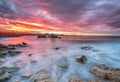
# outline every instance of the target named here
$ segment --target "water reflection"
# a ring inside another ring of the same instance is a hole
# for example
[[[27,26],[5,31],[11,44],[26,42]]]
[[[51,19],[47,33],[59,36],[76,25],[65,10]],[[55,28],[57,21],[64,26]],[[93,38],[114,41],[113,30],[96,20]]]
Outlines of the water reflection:
[[[18,47],[18,50],[22,51],[22,54],[19,55],[14,57],[7,57],[5,58],[6,62],[5,62],[4,66],[17,66],[21,68],[19,72],[14,76],[7,82],[13,82],[17,79],[21,80],[21,82],[28,82],[31,80],[27,79],[23,79],[19,76],[25,73],[30,73],[34,74],[39,71],[46,69],[50,72],[53,78],[57,78],[58,82],[66,82],[67,78],[72,75],[76,75],[86,80],[91,77],[94,76],[89,72],[88,67],[92,64],[97,63],[102,64],[106,64],[114,67],[118,67],[119,69],[120,65],[119,63],[120,61],[120,42],[118,41],[106,42],[86,42],[79,42],[73,41],[71,42],[63,40],[57,39],[39,39],[33,36],[27,36],[23,37],[5,38],[1,38],[0,43],[7,44],[16,44],[24,42],[28,43],[28,47],[23,48],[19,49]],[[82,64],[76,61],[74,57],[78,55],[85,55],[87,58],[88,59],[86,63],[84,64]],[[79,49],[83,46],[85,46],[88,45],[94,47],[95,50],[94,50],[87,51]],[[68,66],[67,70],[62,70],[59,65],[64,63],[68,65]],[[53,49],[57,47],[61,48],[57,50],[55,49]],[[32,54],[30,57],[29,54]]]

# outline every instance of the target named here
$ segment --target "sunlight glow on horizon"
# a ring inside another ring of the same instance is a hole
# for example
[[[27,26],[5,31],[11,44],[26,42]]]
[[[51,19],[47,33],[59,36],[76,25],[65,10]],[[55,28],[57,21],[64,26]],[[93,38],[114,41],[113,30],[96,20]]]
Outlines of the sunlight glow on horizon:
[[[11,32],[9,31],[19,33],[21,32],[26,33],[33,33],[37,34],[42,33],[48,33],[52,34],[50,33],[58,34],[71,35],[86,36],[111,36],[111,34],[99,33],[89,33],[81,32],[77,32],[63,31],[64,30],[57,28],[59,27],[55,27],[51,25],[49,25],[42,23],[37,23],[25,21],[19,20],[15,20],[17,21],[13,20],[3,19],[5,20],[1,22],[4,22],[0,24],[0,30],[1,28],[0,32],[2,32],[2,30],[5,32]]]

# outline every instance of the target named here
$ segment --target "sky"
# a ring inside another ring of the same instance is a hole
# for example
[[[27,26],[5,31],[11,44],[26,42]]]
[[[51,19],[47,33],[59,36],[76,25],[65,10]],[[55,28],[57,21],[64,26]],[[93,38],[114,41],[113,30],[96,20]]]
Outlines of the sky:
[[[116,35],[120,35],[120,0],[0,0],[0,31],[11,31],[18,32],[16,31],[25,32],[43,32],[58,33],[56,32],[62,33],[66,33],[83,34],[87,33],[90,34],[99,34]]]

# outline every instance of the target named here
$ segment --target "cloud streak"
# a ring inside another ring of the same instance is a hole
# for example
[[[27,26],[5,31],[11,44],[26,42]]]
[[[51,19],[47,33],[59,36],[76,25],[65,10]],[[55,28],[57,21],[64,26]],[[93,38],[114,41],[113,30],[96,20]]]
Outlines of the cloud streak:
[[[47,24],[55,28],[51,30],[51,31],[55,29],[57,31],[62,31],[81,32],[97,32],[106,33],[103,31],[107,29],[107,33],[111,33],[111,34],[115,33],[113,31],[118,32],[116,33],[120,34],[120,5],[120,1],[118,0],[78,0],[38,0],[0,0],[0,17],[3,18],[15,20],[23,20],[27,22],[31,22],[41,24]],[[117,28],[117,31],[116,30]]]

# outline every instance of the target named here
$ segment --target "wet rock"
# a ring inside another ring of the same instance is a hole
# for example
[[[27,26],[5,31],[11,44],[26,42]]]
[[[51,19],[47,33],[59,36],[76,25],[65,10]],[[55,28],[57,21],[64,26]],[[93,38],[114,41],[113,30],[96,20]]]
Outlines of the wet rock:
[[[90,50],[94,48],[90,46],[89,46],[85,46],[80,48],[83,50]]]
[[[15,50],[17,48],[13,47],[8,47],[8,50]]]
[[[0,81],[5,82],[3,81],[7,80],[11,78],[11,74],[6,72],[5,73],[1,73],[0,76]]]
[[[87,81],[90,82],[107,82],[100,79],[96,78],[91,78]]]
[[[104,79],[106,79],[110,81],[111,82],[120,82],[120,69],[111,67],[107,67],[109,66],[103,64],[96,66],[91,66],[89,69],[91,70],[89,71],[100,77]]]
[[[68,67],[67,64],[60,64],[60,67],[63,68],[67,68]]]
[[[61,47],[57,47],[53,49],[58,50],[61,49],[59,48]]]
[[[50,75],[49,74],[45,74],[41,73],[43,74],[39,73],[35,75],[32,82],[54,82],[50,77]]]
[[[6,56],[8,54],[6,53],[0,53],[0,57],[2,57],[2,58]]]
[[[84,82],[82,79],[76,76],[72,76],[74,77],[70,77],[68,82]]]
[[[8,51],[8,53],[11,57],[12,56],[18,55],[22,52],[18,51]]]
[[[16,48],[17,47],[26,47],[27,45],[27,43],[23,42],[20,44],[9,44],[8,47]]]
[[[28,54],[28,56],[32,56],[34,54]]]
[[[18,67],[0,67],[0,81],[2,81],[2,82],[6,80],[11,78],[11,74],[10,73],[18,70]]]
[[[8,44],[8,47],[16,47],[16,45],[14,44]]]
[[[18,71],[19,69],[19,67],[0,67],[0,70],[7,72],[11,73],[10,72]]]
[[[8,50],[7,49],[8,47],[6,45],[0,44],[0,51]]]
[[[22,75],[22,77],[27,78],[28,78],[33,74],[29,73],[26,73]]]
[[[27,45],[27,43],[23,42],[22,43],[23,45]]]
[[[78,62],[84,63],[88,60],[87,59],[85,56],[81,55],[79,56],[77,56],[75,57]]]

